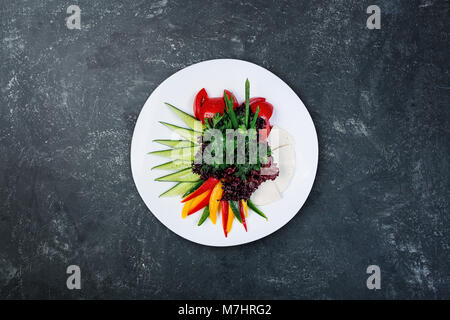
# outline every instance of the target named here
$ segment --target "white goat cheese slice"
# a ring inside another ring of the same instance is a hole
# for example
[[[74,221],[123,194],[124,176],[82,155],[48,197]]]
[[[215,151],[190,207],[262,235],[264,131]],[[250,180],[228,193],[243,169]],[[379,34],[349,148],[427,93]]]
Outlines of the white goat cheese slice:
[[[258,188],[252,195],[250,199],[255,205],[259,205],[262,206],[276,201],[280,199],[281,197],[276,185],[275,185],[274,181],[270,180],[263,182]]]
[[[285,130],[275,125],[274,125],[271,130],[267,141],[272,150],[275,150],[283,146],[289,145],[293,145],[294,143],[294,138]]]
[[[279,169],[279,176],[275,179],[275,183],[280,193],[284,191],[288,186],[293,175],[295,168],[295,154],[293,145],[287,145],[280,147],[272,152],[273,161],[276,163]]]
[[[281,199],[281,194],[288,186],[293,175],[296,163],[295,158],[294,139],[287,131],[274,125],[268,138],[268,142],[271,148],[273,162],[279,167],[279,175],[274,181],[270,180],[266,181],[260,185],[256,191],[252,194],[251,199],[254,204],[261,206],[266,205]]]

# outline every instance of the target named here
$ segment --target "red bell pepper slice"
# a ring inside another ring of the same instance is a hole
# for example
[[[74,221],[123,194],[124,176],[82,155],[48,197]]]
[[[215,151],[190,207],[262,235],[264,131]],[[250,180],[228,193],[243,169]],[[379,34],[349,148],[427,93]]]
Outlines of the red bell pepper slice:
[[[272,127],[269,120],[271,117],[273,113],[273,105],[268,102],[266,102],[266,99],[262,97],[254,97],[249,100],[250,108],[255,115],[257,107],[259,106],[259,108],[258,117],[259,117],[263,118],[266,122],[266,124],[264,128],[260,130],[260,138],[264,141],[266,140],[270,133]]]
[[[261,102],[265,102],[266,100],[265,98],[261,97],[254,97],[249,99],[249,104],[251,104]]]
[[[273,105],[265,101],[259,101],[257,100],[253,102],[250,102],[250,107],[253,113],[257,112],[256,111],[256,109],[259,105],[259,110],[258,117],[264,118],[267,122],[270,119],[273,113]],[[263,98],[251,98],[254,99],[262,99],[266,100]]]
[[[211,177],[210,177],[196,190],[188,196],[181,201],[183,203],[201,194],[210,189],[212,190],[219,181],[218,179]]]
[[[206,118],[211,118],[217,113],[223,114],[225,109],[225,104],[224,97],[209,98],[206,92],[203,88],[197,95],[194,105],[194,109],[198,108],[198,115],[194,114],[198,120],[201,120],[203,124]],[[224,90],[226,93],[228,98],[231,99],[233,96],[233,110],[237,108],[239,104],[235,96],[228,90]]]
[[[221,201],[222,211],[222,220],[223,228],[225,236],[226,238],[227,236],[227,232],[228,214],[229,206],[228,201],[223,200]]]
[[[200,113],[199,120],[200,120],[204,123],[206,118],[211,118],[217,113],[223,114],[224,112],[225,105],[224,100],[223,98],[208,98],[202,106],[202,108]]]
[[[247,227],[245,217],[244,206],[243,208],[242,200],[240,200],[239,203],[239,210],[242,222],[243,225],[247,233]]]
[[[187,214],[188,216],[207,206],[209,204],[210,196],[212,192],[212,188],[205,197],[205,198],[200,201],[195,207],[190,208]]]
[[[195,207],[189,208],[188,214],[187,214],[188,216],[207,206],[209,203],[209,197],[211,197],[211,194],[212,190],[210,190],[206,196],[206,197],[203,198]]]
[[[208,95],[205,89],[203,87],[197,94],[194,100],[193,110],[194,114],[194,116],[198,119],[200,119],[201,108],[203,104],[207,99],[208,101]]]

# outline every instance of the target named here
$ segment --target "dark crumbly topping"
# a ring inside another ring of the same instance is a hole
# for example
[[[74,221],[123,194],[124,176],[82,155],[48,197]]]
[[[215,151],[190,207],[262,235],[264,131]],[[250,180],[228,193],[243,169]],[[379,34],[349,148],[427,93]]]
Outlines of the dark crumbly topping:
[[[224,192],[222,199],[229,201],[234,200],[249,199],[251,195],[264,181],[271,180],[275,180],[279,173],[279,169],[273,162],[271,156],[268,156],[266,164],[261,164],[261,168],[259,170],[253,170],[243,178],[238,176],[235,172],[236,170],[236,165],[231,165],[223,169],[218,169],[200,164],[193,163],[193,172],[200,175],[202,180],[207,180],[210,176],[222,180]],[[257,117],[256,128],[258,130],[266,127],[266,121],[262,118]],[[245,110],[245,105],[243,104],[234,111],[238,114]],[[206,143],[202,143],[201,153],[205,149]],[[264,176],[260,173],[262,168],[266,168]],[[251,110],[250,109],[250,119],[254,118]]]

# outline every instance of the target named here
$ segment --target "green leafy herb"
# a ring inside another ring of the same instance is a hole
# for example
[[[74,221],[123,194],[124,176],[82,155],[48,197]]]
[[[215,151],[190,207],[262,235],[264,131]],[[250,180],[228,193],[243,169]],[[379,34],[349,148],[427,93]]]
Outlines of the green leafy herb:
[[[235,170],[234,174],[242,180],[246,181],[253,171],[260,171],[261,165],[267,163],[269,154],[271,156],[271,149],[267,144],[267,154],[259,156],[260,151],[259,146],[260,143],[268,144],[264,141],[258,141],[258,134],[249,134],[255,132],[251,130],[245,138],[245,164],[237,164],[237,139],[235,139],[233,146],[234,146],[233,150],[227,150],[225,142],[222,147],[223,159],[223,163],[201,163],[201,171],[208,175],[213,173],[222,171],[230,167],[230,164],[225,164],[226,160],[227,152],[234,152],[234,162],[233,166]],[[233,126],[230,114],[226,113],[223,115],[216,113],[212,119],[214,129],[218,129],[222,132],[223,142],[226,138],[226,129],[233,129]],[[240,107],[235,110],[236,121],[241,129],[242,134],[246,134],[247,130],[243,128],[245,120],[245,107]],[[250,143],[256,143],[257,149],[257,156],[256,163],[250,163]],[[252,123],[254,128],[256,125],[257,114],[255,117],[250,110],[249,114],[249,118],[253,119]],[[210,143],[216,143],[214,138]]]
[[[226,110],[228,114],[229,115],[234,128],[235,129],[239,128],[238,127],[238,123],[233,108],[233,102],[231,101],[230,100],[227,95],[225,91],[224,94],[224,96],[226,108]]]
[[[248,128],[249,114],[249,105],[250,87],[249,81],[250,80],[246,79],[245,86],[245,128]]]
[[[258,119],[259,110],[259,106],[257,106],[255,113],[255,114],[251,123],[250,129],[251,128],[253,128],[254,129],[256,125],[257,117]]]
[[[212,120],[213,124],[213,128],[217,128],[216,127],[220,122],[223,119],[224,115],[219,114],[221,113],[217,113],[213,116]]]

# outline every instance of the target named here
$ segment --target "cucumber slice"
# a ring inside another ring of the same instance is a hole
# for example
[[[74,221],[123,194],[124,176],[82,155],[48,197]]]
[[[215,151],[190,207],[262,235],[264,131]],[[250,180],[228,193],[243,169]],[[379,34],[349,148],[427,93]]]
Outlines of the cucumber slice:
[[[184,122],[184,123],[192,129],[195,130],[201,130],[202,127],[202,123],[194,117],[186,113],[172,105],[168,103],[164,103]]]
[[[200,176],[192,172],[191,168],[186,168],[188,169],[183,169],[174,173],[169,174],[155,179],[157,181],[166,181],[185,182],[195,182],[199,180]]]
[[[192,187],[195,183],[196,182],[179,182],[173,187],[161,194],[159,197],[169,197],[178,196],[183,194]]]
[[[177,160],[172,160],[174,161],[167,162],[160,165],[158,165],[152,168],[153,171],[153,169],[162,170],[179,170],[191,167],[192,164],[191,161]]]
[[[189,160],[193,160],[195,155],[198,151],[201,148],[198,146],[196,147],[180,148],[155,151],[148,153],[150,154],[164,157],[172,159],[184,160],[189,161]]]
[[[190,129],[184,128],[171,124],[161,121],[159,122],[164,125],[178,134],[182,137],[186,139],[195,143],[199,140],[198,139],[202,134],[202,132],[195,131]]]
[[[194,143],[190,141],[186,140],[171,140],[157,139],[152,141],[166,146],[168,146],[174,148],[179,148],[190,147],[194,146]]]

